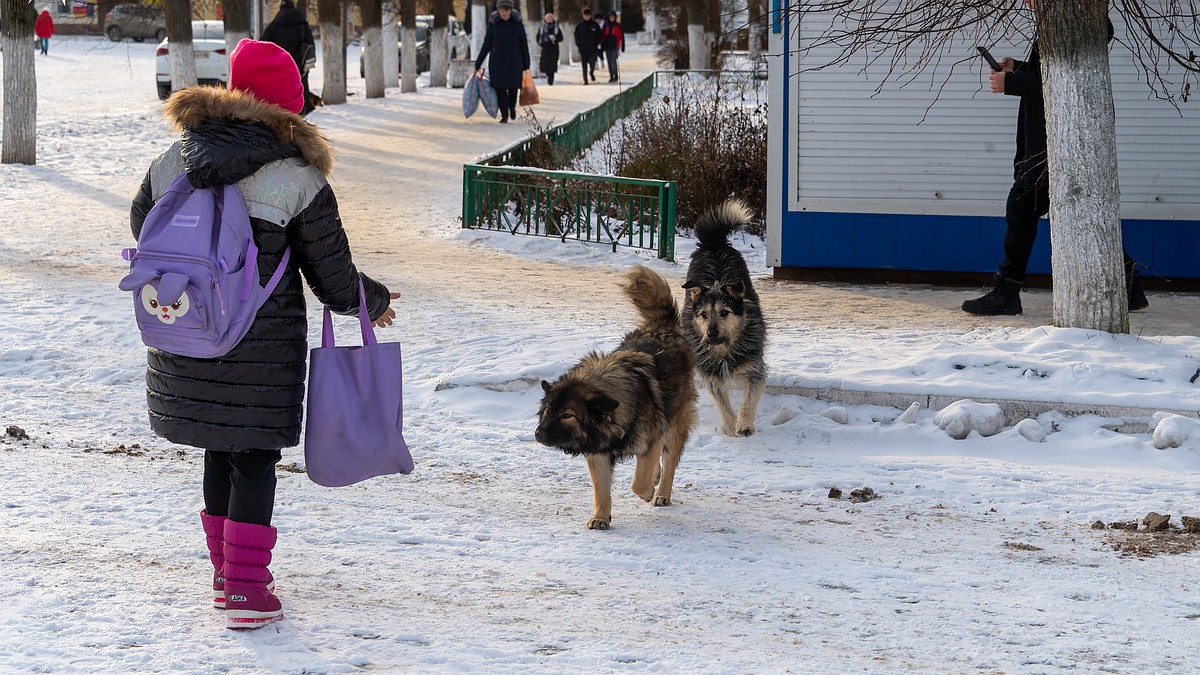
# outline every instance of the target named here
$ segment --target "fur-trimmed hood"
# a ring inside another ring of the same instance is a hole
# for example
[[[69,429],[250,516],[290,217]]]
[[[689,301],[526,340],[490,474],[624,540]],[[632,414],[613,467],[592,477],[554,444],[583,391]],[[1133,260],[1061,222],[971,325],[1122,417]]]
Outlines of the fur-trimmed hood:
[[[176,92],[164,103],[163,114],[177,131],[196,131],[207,124],[226,125],[249,124],[258,125],[270,131],[281,144],[295,146],[304,160],[328,177],[333,167],[333,147],[315,125],[309,123],[299,116],[275,105],[264,102],[242,91],[209,86],[195,86]]]

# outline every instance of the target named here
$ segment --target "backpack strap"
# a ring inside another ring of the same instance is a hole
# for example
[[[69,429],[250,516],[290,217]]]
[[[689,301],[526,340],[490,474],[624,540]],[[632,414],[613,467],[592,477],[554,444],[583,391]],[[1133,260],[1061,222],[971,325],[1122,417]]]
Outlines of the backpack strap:
[[[291,251],[290,246],[285,249],[282,257],[273,274],[263,289],[265,297],[269,297],[280,282],[288,267]],[[243,286],[241,290],[241,301],[249,301],[252,287],[257,283],[252,268],[247,264],[243,279]],[[257,259],[258,251],[256,244],[251,240],[247,253],[247,260]]]

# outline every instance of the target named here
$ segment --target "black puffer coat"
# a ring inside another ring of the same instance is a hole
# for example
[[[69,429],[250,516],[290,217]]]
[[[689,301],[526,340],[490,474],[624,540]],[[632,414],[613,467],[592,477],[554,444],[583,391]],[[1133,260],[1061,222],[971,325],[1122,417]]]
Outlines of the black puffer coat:
[[[288,3],[285,3],[274,18],[264,30],[261,39],[277,44],[290,54],[301,72],[304,72],[304,59],[310,55],[315,56],[315,44],[311,29],[304,14]]]
[[[501,19],[498,12],[494,12],[488,24],[484,41],[475,63],[476,70],[481,69],[484,59],[490,56],[488,76],[493,87],[514,89],[522,87],[522,72],[530,69],[530,56],[526,30],[518,12],[513,11],[507,21]]]
[[[176,177],[185,172],[197,187],[236,183],[246,203],[259,252],[260,283],[267,283],[287,247],[291,247],[290,267],[267,302],[261,307],[245,339],[220,359],[194,359],[150,348],[147,376],[149,418],[154,432],[173,442],[211,450],[236,451],[283,448],[299,443],[308,349],[306,311],[300,272],[318,299],[339,314],[356,314],[358,303],[358,278],[333,193],[324,176],[332,169],[332,150],[316,128],[296,115],[235,90],[196,86],[174,94],[165,106],[165,116],[183,131],[181,139],[154,161],[132,205],[130,221],[135,239],[154,203]],[[363,275],[369,315],[373,321],[387,311],[390,301],[387,287]]]

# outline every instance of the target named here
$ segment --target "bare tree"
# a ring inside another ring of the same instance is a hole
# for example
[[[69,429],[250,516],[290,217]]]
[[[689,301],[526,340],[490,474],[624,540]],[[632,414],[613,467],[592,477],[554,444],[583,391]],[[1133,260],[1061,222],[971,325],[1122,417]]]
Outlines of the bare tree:
[[[224,31],[227,53],[231,55],[238,42],[251,36],[250,28],[249,5],[249,0],[221,0],[223,12]]]
[[[22,0],[0,0],[0,45],[3,49],[3,135],[0,143],[0,164],[36,164],[36,138],[37,92],[35,70],[34,28],[35,16],[32,4]]]
[[[346,102],[346,77],[345,38],[342,20],[342,0],[318,0],[318,18],[322,48],[323,88],[321,94],[324,105],[341,104]]]
[[[172,91],[174,91],[197,85],[198,81],[195,64],[195,56],[193,47],[192,14],[191,0],[164,0],[163,6],[169,46],[169,59]]]
[[[397,22],[399,10],[396,0],[383,0],[382,34],[384,77],[385,87],[395,88],[399,86],[399,43]]]
[[[401,63],[401,92],[406,93],[415,92],[417,88],[416,28],[416,5],[415,0],[400,0],[401,26],[400,53]]]
[[[432,6],[433,16],[432,32],[430,38],[430,87],[446,87],[449,64],[449,51],[448,32],[449,16],[453,11],[452,0],[433,0]]]
[[[1098,0],[1033,0],[1034,21],[1038,36],[1046,104],[1055,325],[1128,333],[1127,298],[1123,267],[1111,74],[1106,46],[1106,3]],[[889,79],[913,81],[929,70],[944,83],[962,59],[943,64],[943,54],[958,53],[963,39],[975,44],[993,44],[1020,33],[1026,24],[1021,1],[979,2],[975,0],[792,0],[785,10],[812,27],[818,21],[820,28],[795,49],[800,54],[832,49],[834,55],[808,67],[814,69],[846,64],[853,56],[884,68]],[[1200,50],[1200,7],[1195,0],[1115,0],[1113,7],[1126,20],[1128,45],[1142,66],[1152,93],[1177,105],[1186,102],[1192,82],[1200,72],[1195,51]]]
[[[366,83],[366,98],[384,98],[385,91],[382,34],[382,0],[359,0],[359,7],[363,24],[362,35],[362,45],[364,57],[364,72]]]

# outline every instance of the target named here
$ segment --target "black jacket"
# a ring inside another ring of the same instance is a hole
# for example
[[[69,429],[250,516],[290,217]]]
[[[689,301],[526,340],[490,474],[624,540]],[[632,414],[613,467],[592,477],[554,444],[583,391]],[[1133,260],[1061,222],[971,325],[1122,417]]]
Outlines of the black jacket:
[[[528,41],[524,25],[518,13],[513,11],[507,21],[500,19],[498,12],[494,13],[489,21],[484,41],[475,63],[476,70],[481,69],[484,59],[490,56],[488,76],[494,88],[521,88],[523,71],[530,69],[530,58]]]
[[[307,55],[315,55],[315,45],[311,29],[304,15],[298,10],[293,7],[283,7],[264,30],[261,40],[272,42],[280,46],[292,56],[300,71],[304,73],[304,61]]]
[[[284,448],[299,443],[308,349],[306,311],[301,272],[318,300],[340,314],[357,314],[359,275],[353,263],[334,195],[324,176],[332,169],[332,149],[316,129],[298,116],[236,90],[196,87],[177,92],[166,104],[163,112],[182,132],[181,140],[154,160],[131,207],[131,228],[136,239],[149,211],[174,178],[185,172],[197,187],[236,183],[245,200],[259,253],[260,283],[265,283],[276,268],[286,247],[292,247],[289,267],[274,292],[259,311],[246,337],[228,354],[218,359],[189,358],[150,348],[148,354],[147,399],[152,430],[170,441],[201,448],[225,451]],[[373,321],[385,312],[390,302],[387,287],[363,275],[369,313]]]
[[[563,34],[557,23],[548,23],[542,22],[536,37],[537,44],[541,46],[539,61],[539,68],[541,72],[549,74],[557,72],[560,53],[560,45],[563,39]]]
[[[592,19],[580,21],[574,28],[574,36],[576,45],[580,53],[583,58],[591,58],[599,49],[601,28],[599,24]]]

